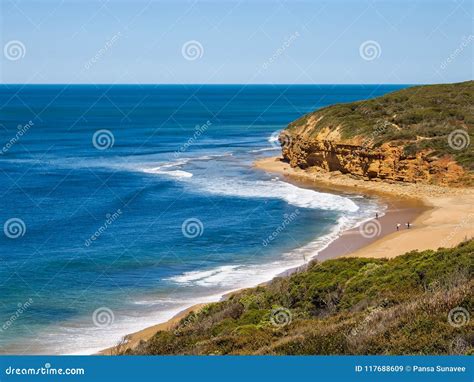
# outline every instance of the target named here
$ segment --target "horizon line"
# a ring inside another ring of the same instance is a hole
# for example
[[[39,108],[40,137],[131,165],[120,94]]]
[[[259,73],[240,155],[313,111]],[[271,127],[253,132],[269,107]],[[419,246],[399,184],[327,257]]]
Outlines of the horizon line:
[[[59,83],[0,83],[0,86],[49,86],[53,85],[72,86],[124,86],[122,85],[131,86],[319,86],[323,85],[328,86],[341,85],[345,86],[352,85],[357,86],[366,85],[430,85],[445,84],[443,83],[365,83],[298,83],[294,84],[288,83],[250,83],[252,84],[244,83],[63,83],[57,82]],[[447,82],[450,83],[458,83],[456,82]]]

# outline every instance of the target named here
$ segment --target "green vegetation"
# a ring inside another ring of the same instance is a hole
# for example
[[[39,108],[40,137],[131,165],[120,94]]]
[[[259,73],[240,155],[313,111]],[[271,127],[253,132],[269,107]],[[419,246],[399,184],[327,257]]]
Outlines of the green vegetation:
[[[405,154],[409,156],[423,150],[429,150],[434,157],[440,157],[447,154],[452,155],[456,161],[466,169],[472,171],[474,166],[474,80],[462,83],[411,87],[369,100],[350,103],[333,105],[306,115],[287,126],[289,131],[297,131],[298,127],[304,126],[310,116],[322,117],[310,132],[313,136],[325,128],[334,129],[341,126],[341,135],[344,140],[359,137],[369,139],[373,147],[379,147],[382,143],[391,141],[404,146]],[[448,137],[451,132],[458,129],[463,129],[469,136],[471,144],[462,150],[454,150],[448,143]]]
[[[288,277],[276,279],[267,285],[246,290],[231,296],[228,300],[208,305],[199,312],[192,312],[183,319],[174,330],[158,332],[148,341],[141,344],[127,354],[474,354],[474,317],[469,318],[464,312],[473,312],[474,302],[474,240],[470,240],[453,249],[440,249],[436,251],[411,252],[393,259],[345,258],[310,264],[306,270]]]

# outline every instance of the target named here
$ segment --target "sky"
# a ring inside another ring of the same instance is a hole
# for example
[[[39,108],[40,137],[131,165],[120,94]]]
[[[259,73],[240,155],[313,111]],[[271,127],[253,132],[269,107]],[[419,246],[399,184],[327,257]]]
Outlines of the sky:
[[[459,82],[473,79],[473,2],[457,0],[327,1],[195,1],[115,0],[1,0],[0,17],[0,38],[2,49],[0,72],[0,83],[82,83],[220,84],[224,83],[261,84],[339,84],[395,83],[406,84]]]

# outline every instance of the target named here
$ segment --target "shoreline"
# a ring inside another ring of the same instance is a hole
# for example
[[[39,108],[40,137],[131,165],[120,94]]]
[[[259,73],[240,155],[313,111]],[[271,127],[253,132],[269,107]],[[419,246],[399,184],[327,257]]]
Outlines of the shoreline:
[[[357,179],[348,175],[318,171],[308,171],[293,168],[280,157],[271,157],[259,160],[254,163],[255,168],[265,171],[282,175],[289,179],[304,182],[322,189],[357,192],[361,194],[378,196],[395,200],[401,203],[419,203],[423,210],[413,221],[412,225],[413,229],[406,230],[403,221],[401,231],[388,234],[369,244],[347,254],[344,256],[390,258],[414,250],[434,250],[440,247],[452,247],[473,236],[474,232],[471,227],[474,223],[474,190],[465,188],[452,188],[421,184],[391,183],[380,181],[368,181]]]
[[[314,257],[308,260],[308,263],[316,258],[322,260],[343,257],[393,257],[407,252],[407,244],[401,245],[408,235],[417,238],[425,235],[425,230],[430,230],[430,237],[441,237],[431,233],[431,225],[426,223],[432,215],[442,210],[436,198],[445,197],[446,189],[433,186],[427,186],[428,191],[413,193],[404,185],[394,185],[383,183],[367,182],[349,178],[343,174],[344,181],[339,180],[334,181],[332,174],[308,173],[298,169],[293,169],[276,157],[271,157],[258,160],[254,163],[254,168],[275,174],[282,175],[289,181],[303,187],[315,189],[319,191],[341,194],[362,194],[367,196],[376,197],[388,207],[384,215],[365,222],[360,226],[341,232],[337,238],[331,242]],[[135,347],[141,342],[149,339],[159,330],[170,330],[191,311],[198,311],[209,303],[197,303],[181,311],[168,320],[127,335],[123,337],[126,341],[119,345],[109,347],[99,352],[98,355],[114,355],[117,351]],[[365,223],[376,221],[380,228],[375,236],[368,235],[361,235],[361,229]],[[443,246],[453,246],[463,240],[458,238],[465,232],[462,228],[448,237],[452,244]],[[275,277],[287,276],[298,271],[305,269],[306,265],[290,268],[279,274]],[[245,288],[222,294],[222,299]],[[474,204],[474,194],[469,192],[470,199]],[[412,228],[406,229],[405,222],[410,222]],[[474,219],[474,209],[467,215]],[[397,233],[396,226],[401,223],[401,229]],[[414,240],[418,245],[422,244],[419,240]],[[407,242],[413,243],[412,239]],[[397,187],[402,189],[402,193]]]
[[[360,233],[358,226],[341,232],[337,238],[332,241],[315,256],[309,259],[306,264],[289,268],[266,281],[247,288],[241,288],[222,294],[220,300],[224,300],[234,294],[246,289],[269,283],[276,277],[286,277],[292,274],[305,269],[310,262],[316,259],[320,259],[324,260],[333,258],[344,257],[355,250],[364,248],[380,238],[390,234],[382,231],[380,235],[372,238],[363,237]],[[197,312],[205,306],[212,302],[203,303],[199,302],[178,312],[170,319],[145,328],[141,330],[128,334],[124,337],[128,341],[123,345],[118,345],[109,347],[100,351],[98,355],[115,355],[119,346],[123,350],[137,346],[141,341],[150,339],[157,331],[164,330],[172,330],[186,315],[192,311]],[[407,205],[405,200],[401,203],[386,197],[380,199],[387,205],[387,209],[384,215],[379,217],[378,221],[384,226],[395,226],[395,221],[402,220],[401,217],[415,217],[427,208],[417,201]]]

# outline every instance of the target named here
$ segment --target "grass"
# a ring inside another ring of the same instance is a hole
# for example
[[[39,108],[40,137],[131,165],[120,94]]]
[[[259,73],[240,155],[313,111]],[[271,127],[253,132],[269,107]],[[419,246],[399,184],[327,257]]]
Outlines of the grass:
[[[445,155],[451,155],[461,166],[470,171],[474,171],[474,156],[473,143],[463,150],[455,150],[448,145],[448,136],[453,130],[462,129],[467,133],[471,142],[474,142],[474,80],[461,83],[437,85],[416,86],[391,93],[373,99],[357,102],[333,105],[308,114],[288,125],[288,131],[297,132],[299,127],[303,127],[311,116],[323,117],[309,132],[312,137],[325,128],[334,129],[340,125],[342,139],[350,139],[356,137],[369,138],[373,147],[377,147],[386,142],[392,142],[398,145],[402,145],[407,156],[413,155],[420,151],[428,150],[433,157],[441,157]]]
[[[448,322],[448,313],[456,307],[472,313],[474,305],[474,241],[470,240],[453,249],[440,249],[436,251],[411,252],[393,259],[345,258],[312,263],[307,270],[289,277],[276,279],[267,285],[249,289],[233,295],[225,301],[208,305],[199,312],[191,312],[172,331],[161,331],[132,351],[128,349],[127,354],[370,354],[474,354],[474,325],[472,319],[463,326],[455,327]]]

